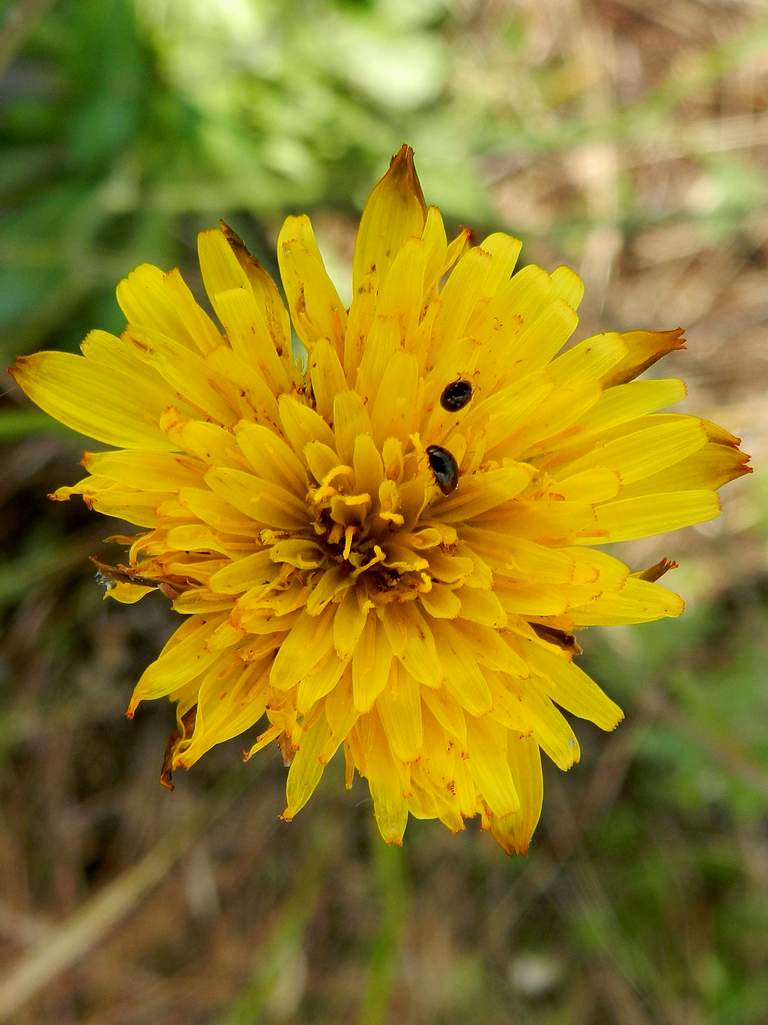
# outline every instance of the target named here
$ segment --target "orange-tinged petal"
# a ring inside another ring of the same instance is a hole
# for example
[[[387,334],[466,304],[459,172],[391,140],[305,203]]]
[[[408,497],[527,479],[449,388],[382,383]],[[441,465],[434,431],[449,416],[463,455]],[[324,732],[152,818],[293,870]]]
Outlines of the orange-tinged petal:
[[[685,339],[683,329],[662,332],[638,331],[623,333],[622,338],[627,346],[627,354],[621,363],[614,367],[604,380],[604,386],[609,387],[623,383],[633,379],[668,353],[685,347]]]

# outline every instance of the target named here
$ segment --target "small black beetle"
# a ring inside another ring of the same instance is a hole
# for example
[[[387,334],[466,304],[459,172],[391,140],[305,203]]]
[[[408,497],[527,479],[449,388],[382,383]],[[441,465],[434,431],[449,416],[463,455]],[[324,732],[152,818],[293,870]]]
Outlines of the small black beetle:
[[[459,378],[446,386],[443,391],[440,398],[440,404],[446,411],[453,412],[459,411],[467,405],[471,399],[473,391],[471,382],[463,378]]]
[[[459,469],[455,458],[447,449],[436,445],[427,446],[426,451],[435,480],[443,495],[447,495],[455,490],[459,482]]]

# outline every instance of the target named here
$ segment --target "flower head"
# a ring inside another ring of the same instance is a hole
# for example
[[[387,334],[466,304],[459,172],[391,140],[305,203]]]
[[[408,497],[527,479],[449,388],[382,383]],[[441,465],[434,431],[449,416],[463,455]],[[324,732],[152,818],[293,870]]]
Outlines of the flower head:
[[[249,756],[277,740],[289,767],[285,819],[291,819],[309,799],[330,760],[343,747],[348,786],[356,771],[369,782],[378,827],[386,841],[400,843],[409,813],[460,830],[476,814],[506,850],[525,852],[541,811],[541,750],[564,770],[579,759],[579,742],[561,709],[611,731],[623,713],[578,666],[575,631],[590,625],[627,624],[681,614],[682,599],[655,581],[670,563],[639,573],[594,546],[674,530],[718,515],[717,487],[747,471],[737,437],[695,416],[658,412],[685,396],[678,379],[632,380],[661,356],[683,345],[682,331],[603,333],[561,351],[576,327],[582,283],[570,269],[527,266],[513,275],[521,243],[499,232],[472,246],[465,230],[449,244],[439,211],[425,205],[409,148],[404,145],[366,202],[354,250],[352,304],[346,310],[323,265],[309,219],[289,216],[278,237],[278,259],[290,317],[274,282],[228,227],[199,235],[201,273],[218,324],[198,305],[178,272],[140,265],[116,290],[128,326],[120,337],[93,330],[82,343],[82,356],[52,351],[20,358],[12,373],[26,393],[54,418],[114,449],[85,453],[86,479],[53,493],[58,501],[79,494],[92,509],[138,525],[124,565],[103,567],[115,599],[131,603],[158,587],[186,619],[141,677],[130,701],[129,716],[143,700],[170,697],[178,710],[162,776],[191,765],[214,745],[261,724]],[[290,324],[306,350],[305,360],[294,357]]]

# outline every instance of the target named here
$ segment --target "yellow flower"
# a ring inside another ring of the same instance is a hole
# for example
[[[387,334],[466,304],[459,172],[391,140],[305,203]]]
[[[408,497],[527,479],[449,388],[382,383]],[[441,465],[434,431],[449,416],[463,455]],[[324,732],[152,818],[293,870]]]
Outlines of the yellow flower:
[[[199,254],[204,285],[220,326],[198,305],[178,272],[140,265],[116,290],[128,326],[120,337],[93,330],[81,345],[83,356],[50,351],[20,358],[12,373],[30,398],[59,421],[115,449],[84,454],[87,478],[52,495],[59,501],[80,494],[91,508],[143,528],[130,542],[127,565],[103,568],[115,599],[130,602],[159,587],[186,619],[138,681],[127,714],[143,700],[168,697],[178,705],[162,778],[267,717],[249,755],[278,740],[288,770],[286,820],[308,801],[331,758],[343,747],[348,787],[356,771],[368,780],[378,826],[385,841],[401,843],[408,816],[439,819],[455,832],[476,814],[507,851],[526,852],[542,803],[541,749],[563,770],[579,760],[579,742],[558,707],[611,731],[623,713],[577,665],[574,631],[586,626],[635,623],[681,614],[683,601],[655,581],[671,564],[638,573],[594,546],[649,535],[710,519],[718,514],[717,487],[747,471],[737,437],[695,416],[657,412],[685,396],[679,379],[632,380],[683,340],[681,331],[600,334],[561,352],[576,326],[582,283],[572,270],[527,266],[513,276],[521,242],[497,232],[473,247],[465,230],[449,244],[439,211],[425,206],[409,148],[404,145],[367,201],[355,245],[352,306],[346,310],[325,270],[308,217],[288,217],[277,240],[279,265],[293,328],[306,349],[306,360],[294,359],[289,316],[274,282],[228,227],[200,233]]]

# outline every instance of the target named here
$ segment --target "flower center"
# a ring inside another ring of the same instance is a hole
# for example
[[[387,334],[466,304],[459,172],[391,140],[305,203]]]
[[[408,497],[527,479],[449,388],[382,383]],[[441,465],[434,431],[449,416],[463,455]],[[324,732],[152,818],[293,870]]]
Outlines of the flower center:
[[[367,481],[365,460],[359,460],[356,467],[340,464],[331,467],[309,487],[307,497],[313,534],[325,568],[335,567],[342,586],[363,585],[370,598],[377,603],[412,600],[433,586],[426,549],[455,544],[455,530],[432,530],[420,519],[436,489],[425,458],[420,467],[417,451],[411,451],[404,457],[401,450],[386,469],[381,457],[370,467]]]

